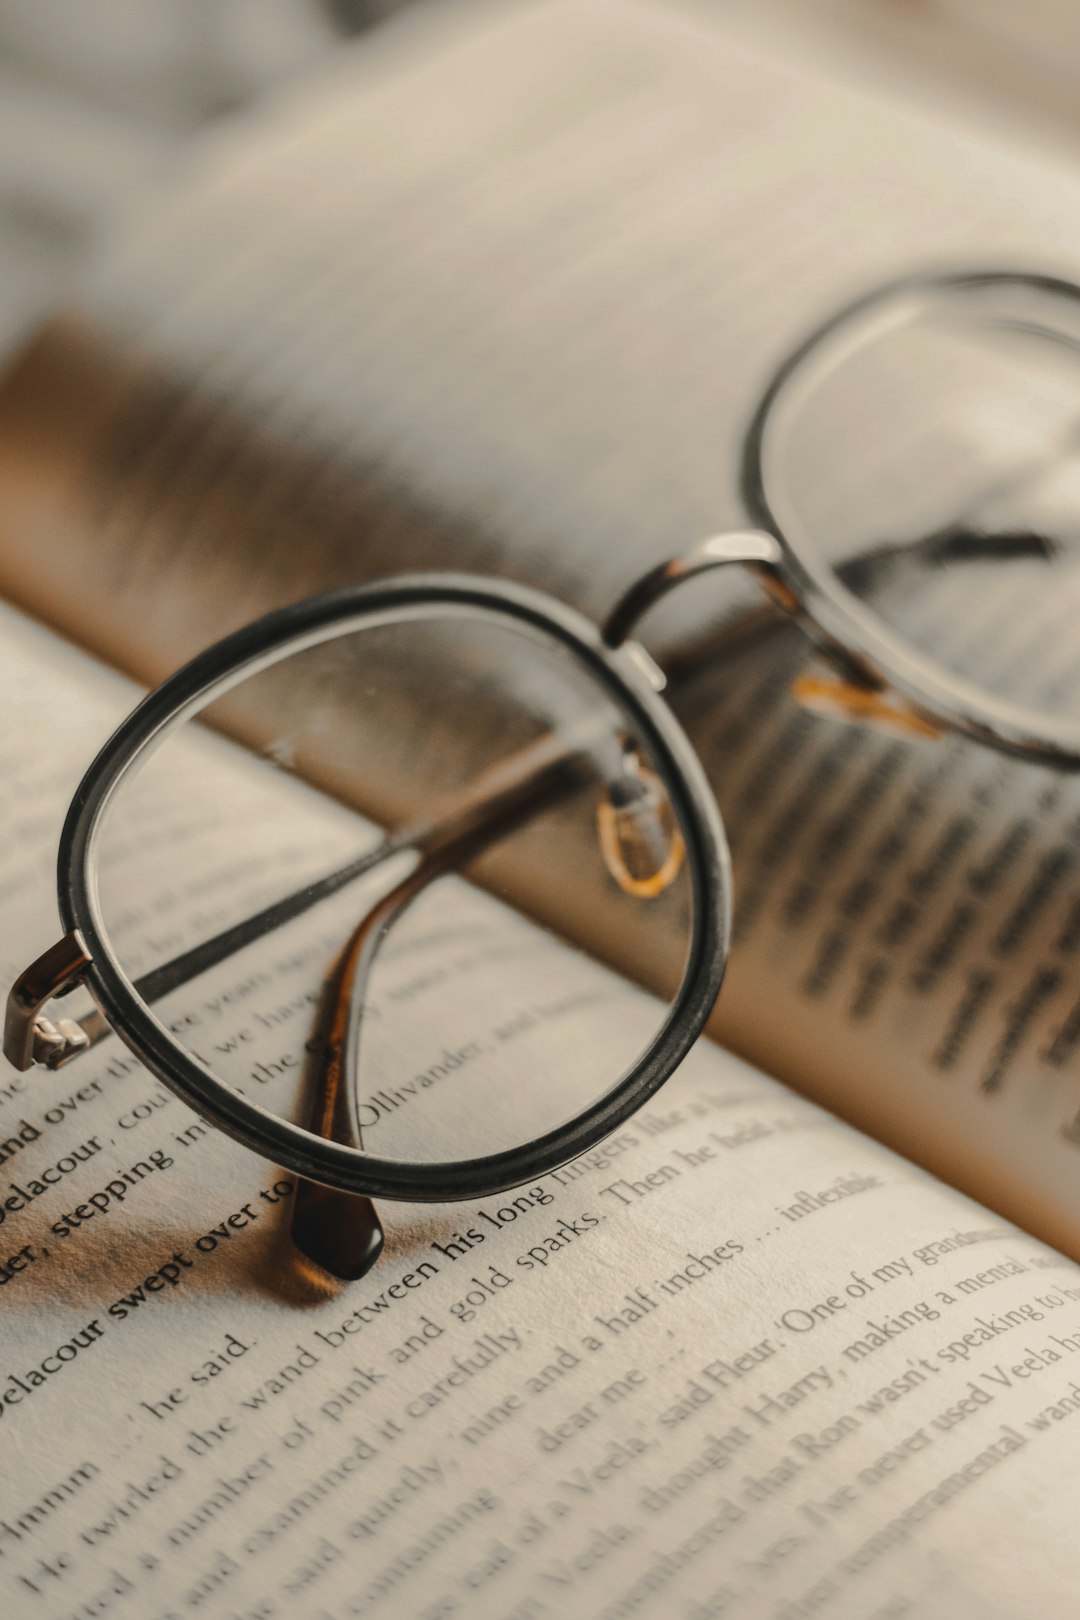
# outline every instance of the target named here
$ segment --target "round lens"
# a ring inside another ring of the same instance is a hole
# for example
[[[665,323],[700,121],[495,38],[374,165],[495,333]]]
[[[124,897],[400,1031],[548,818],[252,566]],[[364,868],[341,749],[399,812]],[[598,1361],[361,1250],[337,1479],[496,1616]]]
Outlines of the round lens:
[[[830,605],[847,614],[840,633],[931,710],[950,718],[965,714],[1006,736],[1080,740],[1080,646],[1074,633],[1080,602],[1080,289],[1021,276],[993,275],[906,284],[872,296],[824,329],[777,376],[752,433],[746,470],[749,498],[758,518],[781,536],[807,609],[831,630]]]
[[[355,1150],[353,1186],[367,1191],[370,1159],[385,1161],[398,1196],[436,1196],[435,1169],[522,1150],[561,1131],[563,1160],[608,1130],[596,1110],[659,1046],[684,1040],[688,962],[703,962],[694,898],[708,856],[665,737],[685,745],[659,705],[594,668],[572,643],[504,613],[419,601],[406,610],[336,623],[316,641],[295,638],[273,662],[251,662],[173,725],[123,775],[105,806],[92,845],[99,929],[113,960],[186,1060],[220,1089],[232,1127],[250,1141],[250,1110],[228,1106],[236,1098]],[[593,1120],[590,1139],[570,1139],[583,1114]]]

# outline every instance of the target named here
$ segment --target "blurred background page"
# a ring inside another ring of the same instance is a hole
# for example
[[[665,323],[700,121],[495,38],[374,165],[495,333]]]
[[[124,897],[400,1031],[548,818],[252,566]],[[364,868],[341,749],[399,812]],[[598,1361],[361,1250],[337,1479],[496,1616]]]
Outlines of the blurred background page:
[[[462,8],[461,0],[0,0],[0,355],[39,318],[64,300],[94,244],[113,219],[166,180],[198,135],[315,70],[374,28],[408,25],[408,15]],[[769,48],[886,96],[959,122],[1007,144],[1046,149],[1073,165],[1080,159],[1080,112],[1075,91],[1080,54],[1080,9],[1075,0],[1028,0],[1020,8],[1000,0],[760,0],[751,8],[723,0],[667,0],[673,7],[693,5]]]

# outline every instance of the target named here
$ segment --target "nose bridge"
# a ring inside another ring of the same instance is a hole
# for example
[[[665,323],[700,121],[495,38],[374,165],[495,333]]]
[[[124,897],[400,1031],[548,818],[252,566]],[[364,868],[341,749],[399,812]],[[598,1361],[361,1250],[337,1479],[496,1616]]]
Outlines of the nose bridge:
[[[642,618],[664,597],[686,580],[715,569],[737,564],[749,568],[759,580],[772,600],[787,611],[794,611],[795,599],[781,572],[782,551],[778,541],[766,530],[736,530],[709,536],[686,552],[655,567],[634,583],[616,603],[604,623],[602,633],[607,646],[618,647],[626,641]]]

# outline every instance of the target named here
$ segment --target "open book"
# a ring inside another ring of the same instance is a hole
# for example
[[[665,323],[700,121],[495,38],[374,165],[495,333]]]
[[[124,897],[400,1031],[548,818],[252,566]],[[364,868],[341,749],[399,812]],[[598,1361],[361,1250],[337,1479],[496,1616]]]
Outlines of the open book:
[[[737,936],[713,1031],[653,1105],[603,1148],[510,1196],[458,1206],[387,1207],[389,1259],[348,1290],[298,1272],[287,1238],[292,1179],[205,1128],[113,1039],[60,1073],[1,1076],[0,1278],[5,1324],[0,1389],[0,1586],[10,1615],[519,1617],[1067,1615],[1080,1571],[1071,1504],[1080,1474],[1080,1195],[1078,794],[1073,784],[956,743],[896,740],[801,713],[789,696],[806,648],[787,629],[731,643],[674,694],[713,781],[735,850]],[[386,32],[301,96],[219,141],[117,241],[72,307],[17,355],[0,393],[0,658],[6,702],[1,957],[9,978],[57,935],[51,872],[60,819],[83,766],[144,684],[263,608],[341,582],[431,566],[502,572],[600,614],[644,567],[738,517],[731,464],[755,385],[792,337],[858,287],[926,261],[1077,267],[1080,189],[1070,177],[964,139],[759,53],[705,11],[629,0],[438,10]],[[401,955],[387,983],[410,1000],[410,1029],[372,1081],[386,1088],[446,1057],[430,1033],[452,1021],[461,1050],[586,951],[617,1030],[648,1006],[639,946],[614,926],[604,886],[540,854],[510,877],[511,905],[458,882],[443,891],[444,931],[483,945],[427,979]],[[193,985],[186,1013],[266,1076],[303,1048],[311,960],[276,950],[212,1014]],[[391,816],[428,790],[429,749],[400,747],[392,777],[354,786],[363,812]],[[712,586],[654,625],[658,650],[686,647],[739,613],[740,601]],[[220,815],[208,829],[224,885],[250,878],[251,829]],[[185,814],[183,794],[160,795],[147,831],[166,850]],[[311,824],[332,841],[339,805],[298,784]]]

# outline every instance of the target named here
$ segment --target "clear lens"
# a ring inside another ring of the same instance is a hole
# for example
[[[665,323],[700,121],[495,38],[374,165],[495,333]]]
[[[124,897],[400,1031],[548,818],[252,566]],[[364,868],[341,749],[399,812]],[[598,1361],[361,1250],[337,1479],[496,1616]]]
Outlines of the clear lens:
[[[330,1080],[341,1079],[334,1134],[371,1155],[427,1163],[457,1162],[522,1146],[579,1114],[614,1085],[654,1039],[683,975],[692,905],[681,834],[658,768],[625,713],[570,654],[501,617],[423,614],[406,622],[350,631],[262,670],[173,732],[120,785],[103,818],[96,854],[101,914],[116,959],[184,1049],[224,1084],[296,1124],[311,1126]],[[628,990],[601,956],[648,984],[655,997]]]
[[[1080,713],[1080,645],[1075,630],[1080,603],[1080,299],[1013,276],[897,292],[854,313],[809,350],[781,387],[764,432],[761,469],[765,496],[782,534],[811,568],[828,576],[946,676],[963,681],[982,702],[1000,700],[1026,708],[1033,727]]]

